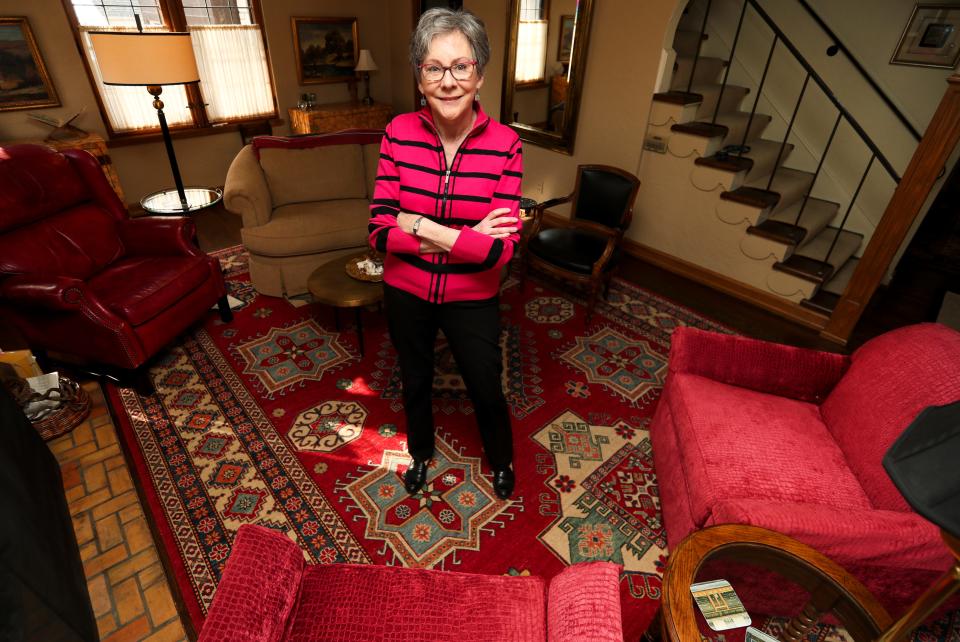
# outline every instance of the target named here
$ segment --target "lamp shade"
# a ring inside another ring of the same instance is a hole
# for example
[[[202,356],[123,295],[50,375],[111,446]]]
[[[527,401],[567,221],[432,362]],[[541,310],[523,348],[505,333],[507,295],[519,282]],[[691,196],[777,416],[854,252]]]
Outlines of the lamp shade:
[[[369,49],[360,49],[358,62],[355,68],[355,71],[376,71],[378,68],[372,57]]]
[[[109,85],[167,85],[182,84],[200,81],[189,33],[179,32],[89,32],[91,41],[104,84]]]

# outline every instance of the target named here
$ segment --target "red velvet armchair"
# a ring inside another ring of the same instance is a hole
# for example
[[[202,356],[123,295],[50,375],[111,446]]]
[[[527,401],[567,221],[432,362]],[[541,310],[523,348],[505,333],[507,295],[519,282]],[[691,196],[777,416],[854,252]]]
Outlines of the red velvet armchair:
[[[496,641],[501,642],[619,642],[623,640],[619,591],[619,566],[606,561],[571,565],[547,583],[539,577],[491,576],[387,566],[347,564],[306,565],[302,550],[285,535],[261,526],[244,525],[240,528],[197,642],[351,642],[381,640],[448,642]]]
[[[936,526],[913,512],[882,469],[883,454],[923,408],[960,400],[960,333],[938,324],[921,324],[896,330],[869,341],[849,357],[685,328],[673,333],[667,383],[650,429],[668,545],[671,549],[692,531],[723,523],[748,524],[782,532],[815,548],[859,578],[892,613],[898,613],[949,567],[952,559]],[[757,609],[776,614],[783,588],[757,585],[752,588]],[[750,592],[749,570],[742,585]]]
[[[76,360],[128,370],[136,369],[219,301],[222,316],[229,321],[225,285],[218,262],[200,251],[194,242],[194,224],[183,217],[146,217],[131,219],[91,154],[74,150],[59,152],[40,145],[14,145],[0,148],[0,312],[9,316],[32,348],[67,355]]]

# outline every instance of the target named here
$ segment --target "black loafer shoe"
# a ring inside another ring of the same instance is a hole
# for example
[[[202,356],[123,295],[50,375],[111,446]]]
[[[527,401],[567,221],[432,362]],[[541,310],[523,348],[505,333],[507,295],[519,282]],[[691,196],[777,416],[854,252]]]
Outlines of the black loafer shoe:
[[[405,490],[411,495],[416,494],[422,488],[426,481],[428,466],[428,461],[423,461],[413,460],[404,475],[404,482]]]
[[[501,499],[507,499],[512,495],[515,484],[515,477],[514,473],[511,469],[495,470],[493,476],[493,488],[497,496]]]

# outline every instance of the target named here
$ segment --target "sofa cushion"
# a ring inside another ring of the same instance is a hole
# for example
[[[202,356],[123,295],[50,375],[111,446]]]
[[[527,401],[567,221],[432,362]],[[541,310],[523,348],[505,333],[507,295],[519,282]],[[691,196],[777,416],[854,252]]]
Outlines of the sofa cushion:
[[[163,257],[139,256],[120,259],[88,281],[88,286],[102,304],[135,327],[143,324],[181,301],[186,293],[200,287],[210,277],[210,267],[206,257]]]
[[[595,642],[620,642],[624,639],[622,627],[619,582],[620,565],[607,562],[574,563],[552,578],[549,584],[547,620],[548,642],[578,642],[584,640]]]
[[[380,143],[374,144],[366,144],[362,146],[363,162],[364,166],[367,194],[367,199],[372,199],[374,193],[376,178],[379,166],[380,150]]]
[[[960,399],[960,333],[940,324],[919,324],[889,332],[866,343],[852,355],[850,368],[825,401],[821,410],[825,423],[845,455],[851,469],[875,507],[888,510],[911,510],[885,472],[881,464],[883,456],[895,440],[926,406],[950,403]]]
[[[287,640],[291,642],[354,642],[360,640],[461,640],[544,641],[546,637],[544,614],[546,609],[544,581],[537,577],[494,576],[372,565],[335,564],[310,566],[304,572],[298,601]]]
[[[265,148],[259,150],[260,160],[271,194],[273,206],[278,207],[289,204],[338,199],[359,199],[368,197],[361,146],[357,145],[328,145],[319,147],[296,149]]]
[[[870,501],[847,466],[843,454],[822,422],[816,405],[728,385],[695,375],[677,373],[668,378],[669,393],[666,397],[677,433],[677,442],[682,445],[682,459],[687,481],[691,514],[700,528],[707,522],[714,504],[721,500],[756,499],[773,503],[790,502],[831,505],[840,508],[870,508]]]
[[[349,248],[366,246],[368,233],[369,205],[365,199],[350,199],[291,204],[275,209],[270,222],[262,226],[242,228],[241,234],[244,245],[250,253],[273,257],[296,256]]]

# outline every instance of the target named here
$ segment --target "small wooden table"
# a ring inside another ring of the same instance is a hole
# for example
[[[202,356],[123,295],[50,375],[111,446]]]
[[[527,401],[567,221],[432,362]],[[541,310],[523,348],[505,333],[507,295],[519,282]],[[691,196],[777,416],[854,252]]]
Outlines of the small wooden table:
[[[891,623],[890,616],[864,585],[842,568],[812,548],[785,535],[754,526],[727,524],[696,531],[683,540],[670,554],[663,580],[663,595],[659,615],[660,632],[664,641],[681,642],[700,639],[695,608],[690,590],[700,568],[706,561],[713,559],[740,561],[771,570],[806,590],[812,596],[800,613],[787,626],[781,639],[798,642],[824,611],[832,612],[856,642],[874,641]],[[653,622],[647,635],[648,639],[656,632],[657,622]]]
[[[365,129],[384,129],[390,120],[392,112],[391,106],[383,104],[364,105],[359,102],[347,102],[343,103],[322,104],[310,109],[290,108],[288,112],[292,132],[297,135],[340,131],[346,129],[360,128]]]
[[[347,262],[358,260],[366,256],[367,252],[359,252],[353,255],[337,257],[319,266],[308,278],[308,289],[316,301],[334,308],[336,330],[339,330],[339,308],[355,308],[356,330],[360,354],[364,357],[364,342],[361,312],[362,307],[380,303],[383,299],[383,288],[381,282],[370,282],[354,279],[346,273]]]

